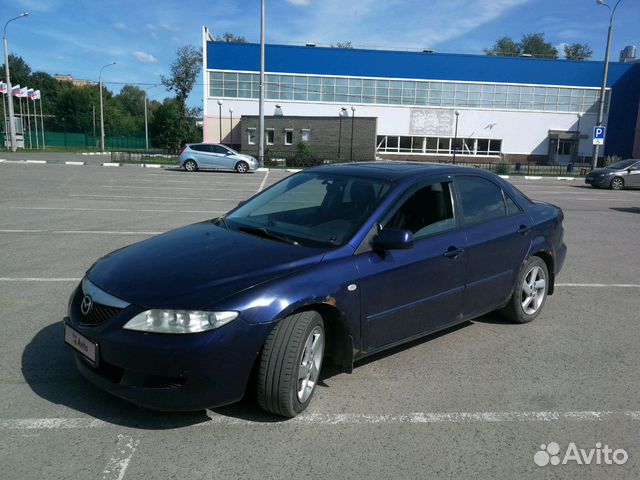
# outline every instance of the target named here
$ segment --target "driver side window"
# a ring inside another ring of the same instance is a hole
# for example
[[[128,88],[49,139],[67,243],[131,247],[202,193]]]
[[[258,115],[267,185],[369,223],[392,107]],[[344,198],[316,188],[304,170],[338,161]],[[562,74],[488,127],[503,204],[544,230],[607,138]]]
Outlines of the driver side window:
[[[454,228],[452,200],[449,183],[435,183],[418,190],[409,197],[383,226],[383,228],[389,228],[409,230],[413,233],[415,240],[449,230]]]

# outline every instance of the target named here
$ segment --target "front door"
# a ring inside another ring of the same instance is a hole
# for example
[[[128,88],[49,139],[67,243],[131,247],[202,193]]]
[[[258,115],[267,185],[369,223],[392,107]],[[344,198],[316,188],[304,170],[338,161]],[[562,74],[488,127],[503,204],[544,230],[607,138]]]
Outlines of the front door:
[[[363,350],[369,352],[436,330],[459,320],[462,310],[462,301],[466,272],[465,236],[456,226],[453,214],[452,194],[447,181],[432,183],[420,186],[406,196],[384,216],[381,222],[382,228],[398,228],[412,231],[414,235],[414,245],[412,249],[381,252],[368,251],[355,257],[360,277]]]

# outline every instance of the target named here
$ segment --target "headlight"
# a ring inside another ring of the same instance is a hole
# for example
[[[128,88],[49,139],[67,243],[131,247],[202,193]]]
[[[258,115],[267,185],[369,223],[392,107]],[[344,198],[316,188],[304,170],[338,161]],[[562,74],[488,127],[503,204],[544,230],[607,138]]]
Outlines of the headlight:
[[[234,320],[238,317],[238,312],[229,311],[219,312],[151,309],[143,312],[135,316],[124,325],[123,329],[147,332],[177,334],[196,333],[216,329]]]

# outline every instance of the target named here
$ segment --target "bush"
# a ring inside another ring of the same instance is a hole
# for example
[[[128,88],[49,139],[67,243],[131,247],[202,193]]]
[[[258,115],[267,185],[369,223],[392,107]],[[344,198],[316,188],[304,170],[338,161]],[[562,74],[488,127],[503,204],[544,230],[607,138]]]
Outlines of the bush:
[[[605,157],[605,166],[607,166],[622,160],[622,157],[620,156],[615,155],[612,155]]]
[[[503,175],[508,174],[511,168],[511,166],[508,162],[504,161],[500,161],[497,165],[495,169],[495,173],[499,175]]]

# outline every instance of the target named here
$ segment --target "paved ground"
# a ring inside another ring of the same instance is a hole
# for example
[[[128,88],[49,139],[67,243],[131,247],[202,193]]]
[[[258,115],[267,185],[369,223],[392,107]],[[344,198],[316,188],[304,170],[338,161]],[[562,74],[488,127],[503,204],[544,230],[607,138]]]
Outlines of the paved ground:
[[[251,401],[213,411],[178,415],[156,414],[130,405],[101,392],[83,380],[75,370],[69,350],[62,343],[61,321],[71,289],[95,259],[107,252],[165,230],[216,215],[287,174],[274,172],[246,175],[82,166],[6,164],[0,164],[0,392],[0,477],[8,479],[125,479],[300,478],[639,478],[640,474],[640,331],[638,321],[640,290],[638,242],[640,235],[640,191],[594,191],[574,182],[514,180],[531,197],[556,203],[564,209],[569,256],[556,293],[548,302],[544,314],[530,325],[512,325],[489,315],[444,334],[427,338],[360,363],[351,375],[327,371],[309,412],[289,422],[261,413]],[[600,444],[625,449],[629,457],[625,465],[581,465],[535,466],[534,457],[541,445],[556,441],[564,452],[570,442],[588,451]]]

